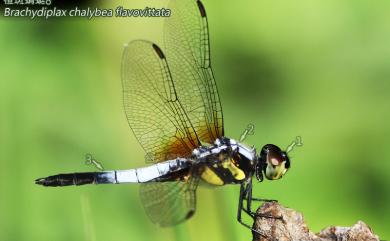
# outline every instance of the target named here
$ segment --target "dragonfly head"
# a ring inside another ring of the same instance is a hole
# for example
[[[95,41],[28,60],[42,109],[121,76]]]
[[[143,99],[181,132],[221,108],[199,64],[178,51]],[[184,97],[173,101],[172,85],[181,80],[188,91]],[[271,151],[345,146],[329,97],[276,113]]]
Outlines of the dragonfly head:
[[[275,145],[271,144],[266,144],[262,149],[256,167],[256,176],[259,181],[263,181],[263,173],[267,179],[272,180],[276,180],[281,178],[287,171],[290,167],[290,161],[288,156],[286,152],[281,150],[280,148]]]

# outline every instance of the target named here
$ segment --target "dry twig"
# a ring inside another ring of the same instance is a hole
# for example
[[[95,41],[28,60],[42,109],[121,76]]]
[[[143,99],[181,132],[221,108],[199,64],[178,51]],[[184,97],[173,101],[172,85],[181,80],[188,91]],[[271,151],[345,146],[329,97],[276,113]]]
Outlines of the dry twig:
[[[256,241],[313,241],[379,241],[378,236],[374,234],[368,225],[361,221],[359,221],[351,227],[342,227],[334,226],[328,227],[316,234],[311,232],[304,221],[302,214],[294,210],[282,206],[276,202],[266,202],[256,211],[257,217],[253,225],[253,229],[265,234],[262,236],[255,232],[253,232],[253,240]],[[283,217],[280,219],[259,217],[262,215],[270,215],[274,217]]]

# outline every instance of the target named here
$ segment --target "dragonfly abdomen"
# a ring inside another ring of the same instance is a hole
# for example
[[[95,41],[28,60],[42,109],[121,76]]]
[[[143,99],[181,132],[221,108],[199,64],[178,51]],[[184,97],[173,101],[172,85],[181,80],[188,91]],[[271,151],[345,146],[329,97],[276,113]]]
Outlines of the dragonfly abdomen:
[[[116,183],[115,171],[111,172],[89,172],[79,173],[59,174],[55,175],[44,178],[35,179],[35,183],[45,186],[52,186],[52,187],[77,185],[93,184],[97,184]]]
[[[155,164],[147,167],[125,170],[98,172],[71,173],[67,174],[59,174],[35,180],[36,184],[55,187],[62,186],[93,184],[109,184],[132,183],[144,183],[153,181],[166,174],[176,172],[184,169],[188,169],[192,164],[190,160],[182,158],[178,158],[173,160],[169,160],[164,162]]]

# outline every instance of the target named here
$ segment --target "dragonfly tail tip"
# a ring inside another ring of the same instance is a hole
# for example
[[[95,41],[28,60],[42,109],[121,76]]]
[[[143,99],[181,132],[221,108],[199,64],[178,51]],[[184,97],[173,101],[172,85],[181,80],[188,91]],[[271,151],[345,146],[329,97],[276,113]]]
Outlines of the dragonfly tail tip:
[[[46,178],[39,178],[35,180],[35,184],[46,186],[47,186],[47,182]]]

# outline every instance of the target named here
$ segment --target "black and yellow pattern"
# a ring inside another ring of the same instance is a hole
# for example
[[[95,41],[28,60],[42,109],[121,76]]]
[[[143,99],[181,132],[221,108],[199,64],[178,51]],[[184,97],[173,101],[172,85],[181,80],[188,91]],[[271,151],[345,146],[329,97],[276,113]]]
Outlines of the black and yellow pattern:
[[[218,157],[219,160],[213,164],[210,164],[206,166],[201,170],[200,175],[201,179],[207,183],[212,185],[221,186],[227,184],[233,184],[242,183],[246,178],[251,176],[253,168],[251,164],[251,160],[249,160],[237,153],[238,154],[232,155],[220,154]]]

